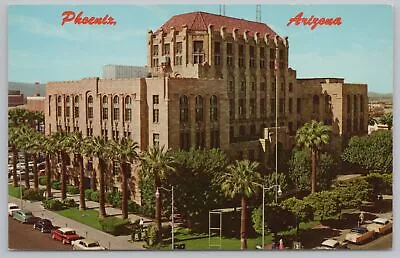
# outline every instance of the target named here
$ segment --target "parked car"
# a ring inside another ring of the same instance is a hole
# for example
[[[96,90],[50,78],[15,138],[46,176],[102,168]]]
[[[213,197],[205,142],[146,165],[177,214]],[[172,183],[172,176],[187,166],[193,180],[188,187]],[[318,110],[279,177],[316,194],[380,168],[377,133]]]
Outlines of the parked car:
[[[328,239],[324,241],[323,241],[319,247],[314,248],[312,249],[319,250],[329,250],[342,249],[346,249],[348,244],[342,243],[334,239]]]
[[[13,216],[13,212],[16,211],[20,210],[18,206],[19,205],[17,205],[14,203],[8,203],[8,212],[9,216]]]
[[[100,250],[106,250],[106,248],[102,247],[98,242],[98,241],[90,239],[81,239],[74,241],[70,244],[73,246],[73,250],[87,250],[91,251]]]
[[[43,233],[50,233],[53,228],[52,222],[50,220],[46,219],[41,219],[37,221],[37,222],[33,224],[33,228],[39,230]]]
[[[367,225],[367,229],[374,232],[378,234],[384,234],[390,232],[392,229],[392,223],[389,219],[383,218],[377,218],[373,220],[372,223]]]
[[[52,238],[57,240],[62,241],[63,244],[71,244],[72,242],[81,238],[80,236],[76,234],[76,231],[70,228],[57,228],[59,229],[55,229],[51,230],[51,236]]]
[[[35,218],[34,219],[33,213],[27,210],[18,210],[13,212],[13,218],[20,221],[20,222],[25,223],[33,223]]]
[[[350,232],[347,235],[346,233],[345,239],[350,242],[357,244],[360,244],[365,242],[374,238],[375,234],[375,232],[373,231],[369,231],[367,228],[363,227],[354,227],[356,228],[352,228]]]

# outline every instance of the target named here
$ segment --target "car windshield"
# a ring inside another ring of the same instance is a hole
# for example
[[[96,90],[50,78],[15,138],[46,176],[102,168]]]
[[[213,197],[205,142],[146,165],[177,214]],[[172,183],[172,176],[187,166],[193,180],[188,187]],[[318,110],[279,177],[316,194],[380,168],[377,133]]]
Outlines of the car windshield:
[[[100,246],[98,242],[93,242],[95,243],[90,243],[89,242],[88,247],[96,247]]]
[[[25,216],[32,216],[32,213],[30,212],[25,212],[25,214],[24,212]]]
[[[69,231],[65,232],[65,235],[75,235],[76,234],[75,231]]]
[[[10,209],[18,209],[18,206],[10,206]]]

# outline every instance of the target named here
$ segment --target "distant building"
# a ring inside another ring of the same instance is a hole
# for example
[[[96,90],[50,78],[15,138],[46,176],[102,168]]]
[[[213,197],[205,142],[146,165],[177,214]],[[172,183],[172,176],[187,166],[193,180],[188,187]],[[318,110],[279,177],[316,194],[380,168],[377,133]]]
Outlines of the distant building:
[[[108,64],[110,65],[104,65],[103,68],[103,79],[125,79],[138,78],[147,77],[148,73],[147,67],[143,66],[136,66],[118,65],[114,65]]]
[[[9,90],[8,93],[8,107],[13,107],[21,105],[25,104],[24,103],[24,95],[20,93],[22,92],[19,90]]]
[[[28,96],[26,99],[26,104],[22,107],[25,109],[29,111],[35,112],[36,111],[43,112],[44,114],[44,107],[45,97],[43,96]]]

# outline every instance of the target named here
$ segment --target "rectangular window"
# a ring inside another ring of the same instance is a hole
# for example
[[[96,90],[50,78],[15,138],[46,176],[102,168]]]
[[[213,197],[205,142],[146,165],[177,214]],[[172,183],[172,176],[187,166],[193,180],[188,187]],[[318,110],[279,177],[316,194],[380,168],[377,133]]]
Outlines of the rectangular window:
[[[271,99],[270,105],[271,113],[275,114],[276,110],[276,104],[275,99]]]
[[[244,45],[239,45],[239,61],[238,66],[240,67],[244,67]]]
[[[164,44],[164,55],[168,55],[169,57],[170,53],[170,45],[171,44],[168,43]]]
[[[182,65],[182,42],[177,42],[176,49],[175,61],[175,65],[179,66]]]
[[[261,82],[260,85],[260,89],[261,91],[265,91],[265,87],[266,83],[265,82]]]
[[[245,99],[239,99],[239,117],[241,118],[245,117],[246,113],[245,106]]]
[[[235,106],[235,101],[234,99],[230,99],[229,102],[229,115],[230,119],[234,119],[234,115],[236,114],[234,114]]]
[[[292,98],[289,98],[289,113],[292,113],[293,107],[293,103]]]
[[[125,121],[131,121],[132,119],[132,113],[131,108],[126,108],[125,111]]]
[[[61,106],[57,106],[57,115],[58,117],[62,116],[62,107]]]
[[[189,132],[181,132],[180,135],[180,148],[187,151],[190,147],[190,143]]]
[[[234,91],[234,84],[232,80],[230,80],[229,83],[229,91],[232,92]]]
[[[153,123],[159,123],[159,109],[153,109]]]
[[[254,46],[250,46],[250,51],[249,49],[250,54],[249,52],[250,56],[249,63],[250,67],[255,67],[255,50]]]
[[[88,118],[91,119],[93,118],[93,107],[88,107]]]
[[[279,113],[284,113],[284,99],[280,99],[279,102]]]
[[[75,106],[74,109],[74,116],[75,118],[79,118],[79,107]]]
[[[217,130],[212,130],[211,133],[211,148],[219,148],[220,146],[219,135],[219,131]]]
[[[233,66],[233,47],[232,43],[227,43],[227,66]]]
[[[159,54],[158,49],[158,45],[153,45],[153,56],[158,56]]]
[[[219,66],[221,62],[221,55],[220,42],[214,42],[214,56],[215,60],[214,61],[216,66]]]
[[[203,43],[203,41],[193,41],[193,63],[196,64],[202,64],[204,60]]]
[[[158,134],[153,134],[153,146],[159,146],[159,142],[160,138],[159,140],[160,135]]]
[[[262,117],[264,117],[266,113],[265,110],[265,99],[263,98],[261,99],[260,100],[260,113]]]
[[[119,108],[114,108],[113,113],[113,120],[119,120],[119,119],[120,113],[119,115],[120,111],[119,113]]]
[[[103,108],[102,110],[102,114],[103,120],[107,120],[108,118],[108,108]]]
[[[65,110],[66,114],[65,115],[66,117],[70,117],[70,108],[68,105]]]
[[[51,115],[51,99],[52,101],[51,95],[49,95],[48,100],[48,111],[50,117]]]
[[[241,91],[245,91],[246,89],[246,81],[242,80],[244,81],[241,81]]]
[[[256,91],[256,83],[257,82],[253,81],[251,83],[251,89],[252,91]]]
[[[255,111],[256,107],[256,103],[255,99],[250,99],[250,116],[253,116],[251,117],[255,116],[256,112],[255,113],[256,109]]]
[[[153,105],[158,104],[159,104],[159,95],[153,95]]]
[[[196,134],[196,140],[195,145],[196,143],[195,147],[198,148],[204,148],[205,146],[205,133],[202,131],[197,131]]]

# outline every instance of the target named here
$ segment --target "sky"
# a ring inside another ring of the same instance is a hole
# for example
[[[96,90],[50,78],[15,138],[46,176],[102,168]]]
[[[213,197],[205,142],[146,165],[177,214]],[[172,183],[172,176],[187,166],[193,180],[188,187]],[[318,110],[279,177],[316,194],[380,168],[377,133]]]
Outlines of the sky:
[[[181,13],[196,11],[201,11],[219,14],[219,5],[29,5],[10,5],[8,9],[8,80],[18,82],[42,82],[68,80],[78,80],[85,77],[102,76],[102,66],[106,64],[146,65],[147,50],[146,46],[147,30],[156,30],[172,16]],[[393,93],[393,11],[390,5],[261,5],[262,20],[281,36],[289,36],[289,66],[297,70],[297,78],[318,77],[339,77],[350,83],[367,83],[369,92]],[[83,10],[83,16],[103,17],[107,14],[116,19],[116,25],[76,25],[70,22],[61,27],[62,13],[69,10],[78,13]],[[312,31],[309,26],[287,25],[291,17],[295,16],[302,11],[305,18],[310,16],[332,18],[341,17],[343,23],[339,26],[319,26]],[[256,19],[256,5],[225,5],[225,15],[250,20]]]

